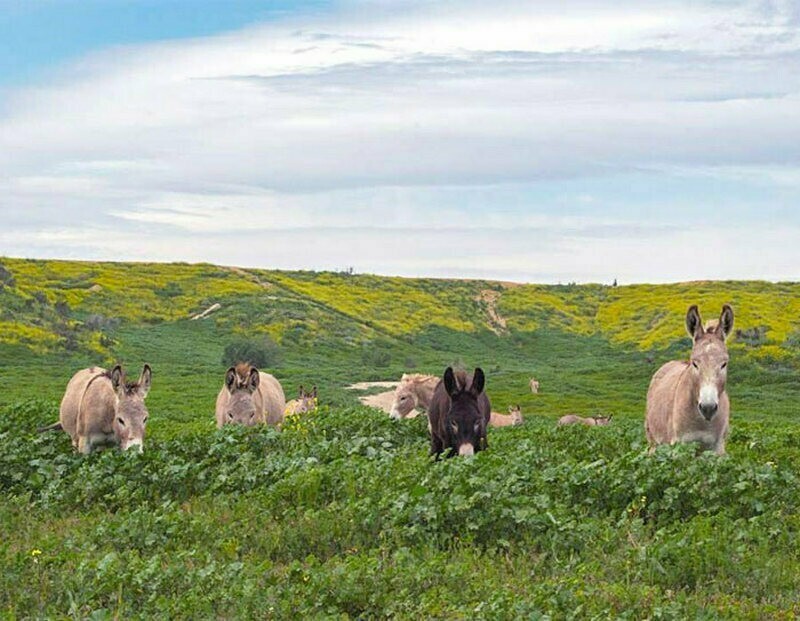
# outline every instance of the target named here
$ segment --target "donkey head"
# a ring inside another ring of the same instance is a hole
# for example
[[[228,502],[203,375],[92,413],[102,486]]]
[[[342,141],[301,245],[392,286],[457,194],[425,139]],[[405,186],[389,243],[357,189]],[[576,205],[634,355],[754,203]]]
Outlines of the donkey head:
[[[690,362],[698,413],[709,422],[715,415],[719,407],[720,396],[725,390],[729,357],[726,345],[726,340],[733,329],[734,315],[732,308],[727,304],[723,306],[719,320],[709,322],[704,328],[697,305],[693,305],[688,310],[686,318],[686,328],[693,340],[693,347]]]
[[[452,368],[448,366],[444,375],[444,382],[445,388],[450,398],[450,408],[445,418],[446,430],[449,437],[449,446],[460,455],[473,455],[484,447],[486,436],[486,422],[479,406],[478,398],[483,392],[485,384],[485,376],[481,368],[476,368],[473,375],[472,381],[469,387],[459,385]]]
[[[150,389],[152,372],[150,366],[145,363],[139,378],[136,382],[127,382],[121,366],[117,365],[111,370],[110,377],[115,394],[115,414],[112,426],[117,440],[122,450],[126,450],[135,447],[139,452],[143,452],[143,443],[145,432],[145,427],[148,417],[148,412],[144,401]]]
[[[418,402],[415,388],[412,381],[404,376],[403,379],[396,389],[390,413],[390,417],[394,419],[402,419],[407,417],[417,406]]]
[[[311,411],[316,409],[318,403],[317,398],[317,388],[315,384],[311,391],[306,391],[302,385],[300,385],[298,393],[298,399],[299,407],[296,413],[302,413]]]
[[[224,424],[240,424],[251,427],[261,421],[254,399],[254,394],[259,387],[260,377],[258,369],[246,364],[240,364],[230,368],[226,371],[225,384],[229,394],[227,408],[224,414]]]

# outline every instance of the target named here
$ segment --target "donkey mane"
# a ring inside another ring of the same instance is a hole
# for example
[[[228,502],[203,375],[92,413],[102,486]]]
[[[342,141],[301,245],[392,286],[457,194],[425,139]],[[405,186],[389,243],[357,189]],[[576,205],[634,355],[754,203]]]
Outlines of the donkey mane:
[[[252,368],[253,368],[250,362],[240,362],[235,365],[235,370],[236,374],[240,376],[245,377],[249,374]]]
[[[231,390],[238,389],[245,387],[248,383],[249,378],[252,372],[255,368],[250,362],[240,362],[235,365],[234,370],[235,382],[231,389]]]

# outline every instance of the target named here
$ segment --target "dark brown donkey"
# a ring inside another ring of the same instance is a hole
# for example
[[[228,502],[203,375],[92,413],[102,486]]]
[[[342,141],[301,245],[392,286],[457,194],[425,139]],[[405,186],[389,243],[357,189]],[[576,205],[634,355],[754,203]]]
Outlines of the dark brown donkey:
[[[484,391],[485,377],[482,369],[476,368],[471,377],[462,371],[455,372],[449,366],[444,373],[443,381],[436,387],[428,414],[431,437],[431,455],[436,455],[437,461],[445,450],[449,449],[448,458],[457,455],[471,455],[487,447],[486,429],[490,419],[491,407],[489,400]]]

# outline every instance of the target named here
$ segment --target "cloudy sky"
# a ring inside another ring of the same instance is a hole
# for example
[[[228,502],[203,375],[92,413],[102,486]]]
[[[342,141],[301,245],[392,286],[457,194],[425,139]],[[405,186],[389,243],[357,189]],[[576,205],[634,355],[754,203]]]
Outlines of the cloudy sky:
[[[552,0],[530,1],[311,2],[227,0],[0,0],[0,255],[62,258],[209,262],[272,268],[340,269],[387,274],[474,277],[543,282],[645,282],[733,278],[800,279],[800,4],[797,0],[693,1]]]

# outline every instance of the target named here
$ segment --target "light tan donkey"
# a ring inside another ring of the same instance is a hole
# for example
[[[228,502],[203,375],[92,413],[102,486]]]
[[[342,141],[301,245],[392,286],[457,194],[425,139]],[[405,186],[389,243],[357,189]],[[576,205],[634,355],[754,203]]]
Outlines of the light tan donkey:
[[[418,374],[403,374],[400,383],[396,389],[394,399],[391,407],[390,418],[401,419],[409,417],[417,407],[427,411],[430,406],[436,386],[441,380],[439,376]]]
[[[298,398],[287,401],[284,412],[284,416],[303,414],[317,409],[318,405],[317,387],[315,385],[310,392],[306,392],[302,385],[299,387]]]
[[[39,430],[62,429],[71,436],[73,446],[85,455],[102,445],[118,445],[123,451],[133,447],[142,452],[148,412],[144,402],[151,385],[152,370],[146,363],[137,382],[127,382],[121,366],[117,365],[110,372],[100,367],[93,367],[79,371],[70,379],[60,406],[59,422]]]
[[[524,421],[521,413],[521,409],[519,405],[513,405],[508,408],[509,415],[505,415],[492,411],[490,418],[489,425],[493,427],[502,427],[522,425]]]
[[[579,424],[589,426],[602,426],[610,424],[613,415],[604,416],[582,417],[574,414],[570,414],[561,417],[558,421],[557,425],[560,426]]]
[[[653,377],[648,391],[645,430],[652,452],[658,444],[673,444],[679,442],[697,442],[703,450],[712,450],[721,455],[725,453],[725,442],[729,428],[730,404],[726,389],[727,369],[729,357],[725,341],[733,329],[734,315],[732,308],[727,304],[723,306],[719,320],[709,322],[704,328],[697,305],[693,305],[688,310],[686,318],[686,328],[693,340],[693,348],[689,361],[671,361],[662,366]]]
[[[276,378],[259,370],[247,363],[241,363],[227,370],[224,384],[219,393],[216,402],[216,417],[217,427],[221,428],[227,424],[241,424],[247,426],[266,423],[272,426],[278,426],[282,423],[286,406],[284,391]]]

